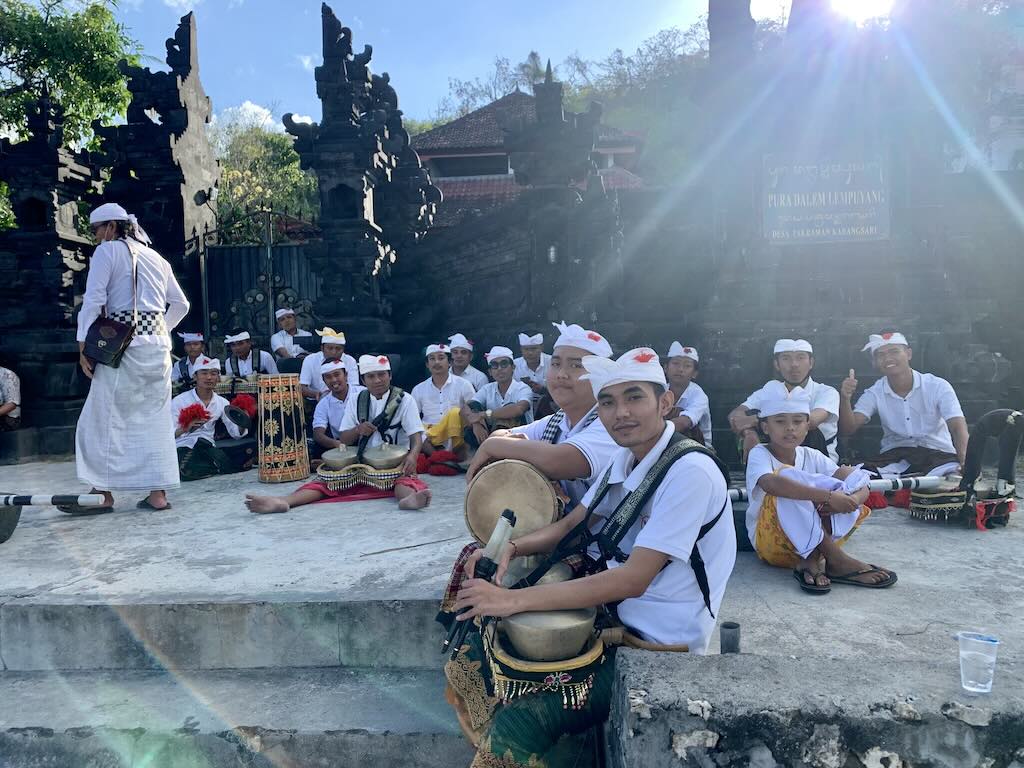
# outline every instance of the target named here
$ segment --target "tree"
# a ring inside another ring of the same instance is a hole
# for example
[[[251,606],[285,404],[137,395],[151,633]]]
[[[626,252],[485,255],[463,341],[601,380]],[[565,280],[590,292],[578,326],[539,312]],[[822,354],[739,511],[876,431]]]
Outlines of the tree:
[[[0,125],[24,137],[26,130],[26,116],[38,99],[45,95],[64,112],[64,142],[69,145],[85,143],[92,138],[91,124],[95,120],[107,123],[124,114],[130,99],[124,76],[117,66],[123,58],[137,65],[140,48],[113,16],[114,0],[97,0],[87,3],[70,0],[3,0],[0,4]]]
[[[13,211],[8,197],[9,189],[6,183],[0,181],[0,231],[10,229],[15,227],[16,223]]]

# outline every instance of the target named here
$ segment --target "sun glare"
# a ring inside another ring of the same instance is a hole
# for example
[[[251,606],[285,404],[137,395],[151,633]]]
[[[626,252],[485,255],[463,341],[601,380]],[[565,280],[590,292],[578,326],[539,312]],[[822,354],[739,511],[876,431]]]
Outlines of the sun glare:
[[[831,0],[832,10],[852,20],[860,26],[869,20],[888,16],[893,4],[893,0]]]

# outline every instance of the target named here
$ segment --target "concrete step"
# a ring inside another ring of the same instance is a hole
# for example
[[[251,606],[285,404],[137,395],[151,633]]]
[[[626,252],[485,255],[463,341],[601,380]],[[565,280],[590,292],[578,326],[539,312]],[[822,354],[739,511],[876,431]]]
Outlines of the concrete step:
[[[151,672],[0,673],[0,764],[8,768],[35,768],[42,765],[177,768],[184,766],[270,768],[274,766],[355,766],[378,765],[423,767],[468,765],[473,756],[443,695],[444,679],[440,670],[288,669],[280,670],[179,673]]]

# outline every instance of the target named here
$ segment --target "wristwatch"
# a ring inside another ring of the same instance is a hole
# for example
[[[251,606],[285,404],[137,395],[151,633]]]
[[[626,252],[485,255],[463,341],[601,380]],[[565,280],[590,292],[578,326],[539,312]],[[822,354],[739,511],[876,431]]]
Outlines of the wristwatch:
[[[485,417],[488,422],[492,421],[492,413],[493,413],[492,409],[487,409],[485,412]]]

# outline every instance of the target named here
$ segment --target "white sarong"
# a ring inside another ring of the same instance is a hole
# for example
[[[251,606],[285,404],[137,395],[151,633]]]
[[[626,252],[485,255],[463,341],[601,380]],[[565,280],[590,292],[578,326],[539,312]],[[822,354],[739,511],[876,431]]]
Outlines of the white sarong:
[[[778,497],[776,509],[779,523],[794,548],[801,558],[807,558],[821,542],[825,534],[818,513],[813,502]],[[870,477],[866,471],[856,468],[843,482],[833,477],[786,467],[778,474],[800,484],[821,489],[851,494],[866,485]],[[831,515],[832,541],[838,541],[848,534],[859,521],[860,509],[847,513],[835,513]]]
[[[171,360],[168,348],[155,344],[132,344],[125,353],[118,369],[96,364],[88,397],[79,419],[76,434],[76,462],[78,479],[98,490],[121,491],[143,491],[164,490],[179,487],[180,481],[171,411]]]

